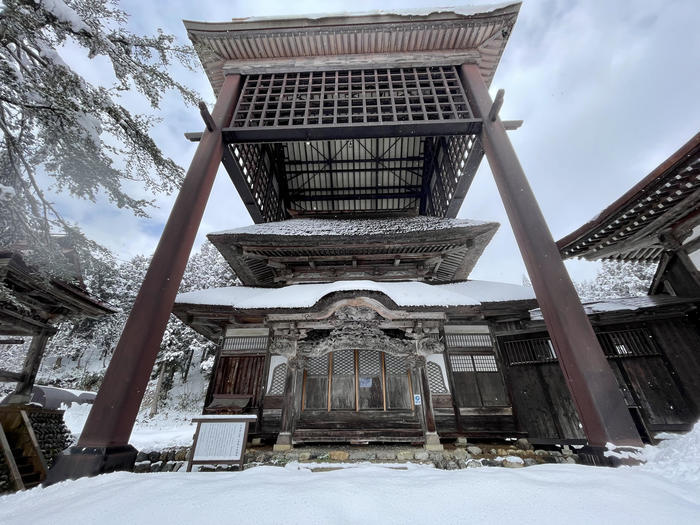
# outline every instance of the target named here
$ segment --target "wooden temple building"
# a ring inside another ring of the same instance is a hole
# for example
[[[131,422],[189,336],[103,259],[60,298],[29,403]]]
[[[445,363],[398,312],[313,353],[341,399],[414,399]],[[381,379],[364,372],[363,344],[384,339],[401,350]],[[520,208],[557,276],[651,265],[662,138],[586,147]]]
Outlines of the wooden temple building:
[[[532,289],[514,285],[467,280],[468,273],[496,230],[497,224],[460,219],[415,215],[398,218],[366,211],[360,218],[337,219],[318,214],[208,234],[245,286],[196,291],[178,295],[174,311],[182,320],[220,345],[204,409],[205,413],[255,413],[259,420],[250,436],[277,440],[278,445],[326,442],[424,442],[435,433],[442,439],[527,438],[535,444],[588,443]],[[700,414],[700,334],[698,268],[691,258],[698,251],[700,134],[596,218],[559,242],[563,256],[661,262],[648,296],[608,299],[583,304],[643,441],[653,442],[656,432],[689,430]],[[674,232],[675,244],[660,244]]]
[[[47,343],[57,330],[57,325],[63,321],[90,318],[95,319],[115,312],[112,308],[93,297],[86,291],[79,276],[79,266],[73,250],[65,249],[77,276],[72,282],[49,277],[27,263],[23,254],[25,246],[0,248],[0,285],[5,293],[0,300],[0,344],[21,344],[26,338],[30,338],[22,369],[18,370],[0,369],[0,382],[15,384],[14,391],[0,402],[0,492],[29,488],[43,481],[54,457],[67,445],[63,421],[63,411],[46,409],[30,404],[33,386]]]
[[[631,308],[586,315],[506,133],[521,123],[499,119],[503,91],[493,101],[487,91],[518,16],[519,3],[435,11],[289,18],[249,18],[220,23],[184,22],[218,99],[212,112],[200,105],[205,131],[186,135],[199,145],[77,447],[66,450],[50,474],[51,481],[130,467],[137,453],[127,442],[171,311],[189,325],[220,344],[203,411],[210,414],[245,413],[259,416],[249,435],[273,441],[278,449],[311,442],[407,442],[438,450],[445,439],[526,437],[540,443],[582,443],[601,451],[606,445],[637,446],[655,430],[687,428],[697,416],[697,380],[680,375],[663,338],[685,339],[681,360],[697,347],[697,301],[678,294]],[[255,225],[208,235],[244,286],[185,293],[174,299],[219,163],[225,167]],[[456,217],[482,158],[487,158],[534,288],[468,280],[469,273],[499,225]],[[684,326],[673,334],[644,324],[649,317],[663,317],[663,326]],[[644,383],[644,374],[658,374],[663,388]],[[687,180],[697,194],[697,168]],[[665,397],[668,380],[677,388]]]

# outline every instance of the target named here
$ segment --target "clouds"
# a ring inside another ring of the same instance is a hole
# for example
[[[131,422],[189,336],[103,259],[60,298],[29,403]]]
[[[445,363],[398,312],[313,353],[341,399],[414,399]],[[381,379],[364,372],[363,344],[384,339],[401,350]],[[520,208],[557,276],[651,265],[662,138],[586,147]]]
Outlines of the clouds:
[[[525,0],[491,89],[506,88],[505,103],[501,113],[504,119],[525,119],[522,129],[509,133],[555,239],[565,235],[589,219],[653,169],[700,128],[700,108],[696,100],[700,85],[700,33],[696,28],[700,7],[695,0],[615,2],[603,1]],[[166,3],[129,0],[120,4],[130,15],[130,26],[135,32],[153,33],[158,27],[187,39],[181,19],[220,21],[238,17],[348,11],[347,1],[258,2],[173,1]],[[154,209],[150,220],[132,218],[125,212],[91,204],[61,200],[61,206],[89,233],[118,252],[123,259],[136,253],[150,253],[154,248],[175,197],[152,196],[160,208]],[[519,282],[525,270],[487,164],[483,162],[459,216],[498,221],[503,225],[472,274],[473,278]],[[196,108],[188,107],[176,96],[168,93],[161,105],[160,120],[152,134],[162,150],[186,169],[196,146],[186,141],[182,133],[203,128]],[[206,232],[246,225],[251,221],[224,169],[220,170],[197,238],[200,243]],[[352,11],[437,6],[445,2],[415,1],[352,2]],[[200,92],[210,106],[215,100],[203,71],[189,72],[181,68],[177,77]],[[575,280],[591,276],[597,266],[587,263],[568,264]],[[100,62],[84,62],[89,75],[102,75]],[[128,100],[141,110],[149,111],[148,105],[134,97]]]

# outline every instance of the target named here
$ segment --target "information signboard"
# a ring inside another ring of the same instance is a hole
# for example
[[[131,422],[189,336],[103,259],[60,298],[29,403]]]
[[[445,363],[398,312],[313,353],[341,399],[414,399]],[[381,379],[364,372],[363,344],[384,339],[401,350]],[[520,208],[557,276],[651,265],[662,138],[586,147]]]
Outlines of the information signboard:
[[[245,457],[245,450],[249,424],[258,420],[256,415],[211,415],[193,418],[193,422],[197,423],[194,439],[188,462],[187,471],[191,471],[193,465],[212,464],[228,464],[237,465],[242,470]]]

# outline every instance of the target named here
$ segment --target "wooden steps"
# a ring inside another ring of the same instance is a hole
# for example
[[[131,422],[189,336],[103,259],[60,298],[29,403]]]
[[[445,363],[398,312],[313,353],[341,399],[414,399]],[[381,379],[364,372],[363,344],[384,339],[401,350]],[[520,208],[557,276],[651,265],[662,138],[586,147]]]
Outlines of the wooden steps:
[[[39,446],[30,421],[26,412],[18,407],[17,410],[0,412],[0,449],[8,466],[13,483],[16,490],[28,489],[38,485],[46,478],[47,466],[43,454]]]

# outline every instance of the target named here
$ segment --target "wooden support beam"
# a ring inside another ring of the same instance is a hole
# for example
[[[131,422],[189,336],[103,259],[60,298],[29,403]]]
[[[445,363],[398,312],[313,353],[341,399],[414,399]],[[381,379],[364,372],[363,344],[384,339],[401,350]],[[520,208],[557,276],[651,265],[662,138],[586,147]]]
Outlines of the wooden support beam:
[[[15,486],[17,490],[24,490],[25,488],[21,475],[18,468],[9,442],[1,424],[0,425],[0,447],[2,450],[5,460],[5,462],[8,467]]]
[[[203,101],[200,101],[198,106],[200,110],[200,115],[201,115],[206,127],[209,132],[213,132],[216,128],[216,124],[213,118],[206,105]]]
[[[7,402],[13,404],[25,404],[29,402],[31,398],[34,383],[48,339],[53,335],[53,330],[44,330],[33,337],[25,359],[21,375],[21,380],[17,382],[14,392],[10,395]]]
[[[510,120],[506,121],[502,121],[502,123],[506,131],[516,130],[520,128],[523,124],[524,120]]]
[[[609,442],[618,445],[641,446],[641,440],[623,398],[616,380],[586,315],[533,193],[500,119],[496,117],[495,122],[486,117],[483,122],[482,135],[485,152],[521,253],[569,389],[584,427],[590,446],[605,447]],[[492,102],[478,66],[466,64],[461,67],[461,79],[464,84],[471,107],[477,115],[487,116],[492,107]]]
[[[21,373],[8,371],[6,370],[0,369],[0,382],[16,382],[18,383],[24,381],[24,375]]]
[[[431,179],[436,169],[436,159],[438,148],[435,143],[433,137],[426,137],[424,141],[424,147],[423,168],[421,182],[421,191],[419,209],[419,214],[425,215],[428,207],[428,200],[430,196]]]
[[[479,52],[474,50],[440,50],[438,51],[423,51],[335,55],[327,54],[318,56],[296,57],[292,60],[284,57],[260,58],[253,60],[227,60],[223,65],[224,72],[230,73],[238,73],[243,75],[297,72],[326,71],[337,69],[346,70],[353,70],[371,68],[383,68],[448,66],[470,62],[476,63],[481,58]]]
[[[488,118],[491,122],[495,122],[497,118],[504,101],[504,93],[505,93],[504,89],[498,89],[495,99],[489,111]]]
[[[223,130],[224,142],[229,143],[249,143],[352,139],[383,138],[413,136],[427,136],[468,135],[480,132],[481,126],[481,119],[470,119],[459,120],[390,122],[367,124],[325,124],[301,126],[237,127],[230,127]]]
[[[24,339],[0,339],[0,344],[13,345],[22,344],[24,343]]]
[[[29,437],[31,443],[34,450],[36,460],[41,471],[40,476],[42,482],[48,471],[48,466],[46,460],[42,451],[30,420],[26,411],[22,409],[20,412],[23,424]]]
[[[241,76],[229,75],[225,79],[212,114],[216,129],[212,131],[206,130],[198,146],[149,267],[112,358],[77,445],[59,456],[50,471],[46,482],[50,484],[71,478],[94,475],[113,470],[127,470],[133,467],[137,451],[128,442],[160,345],[198,228],[225,149],[221,129],[230,123],[241,88]]]

